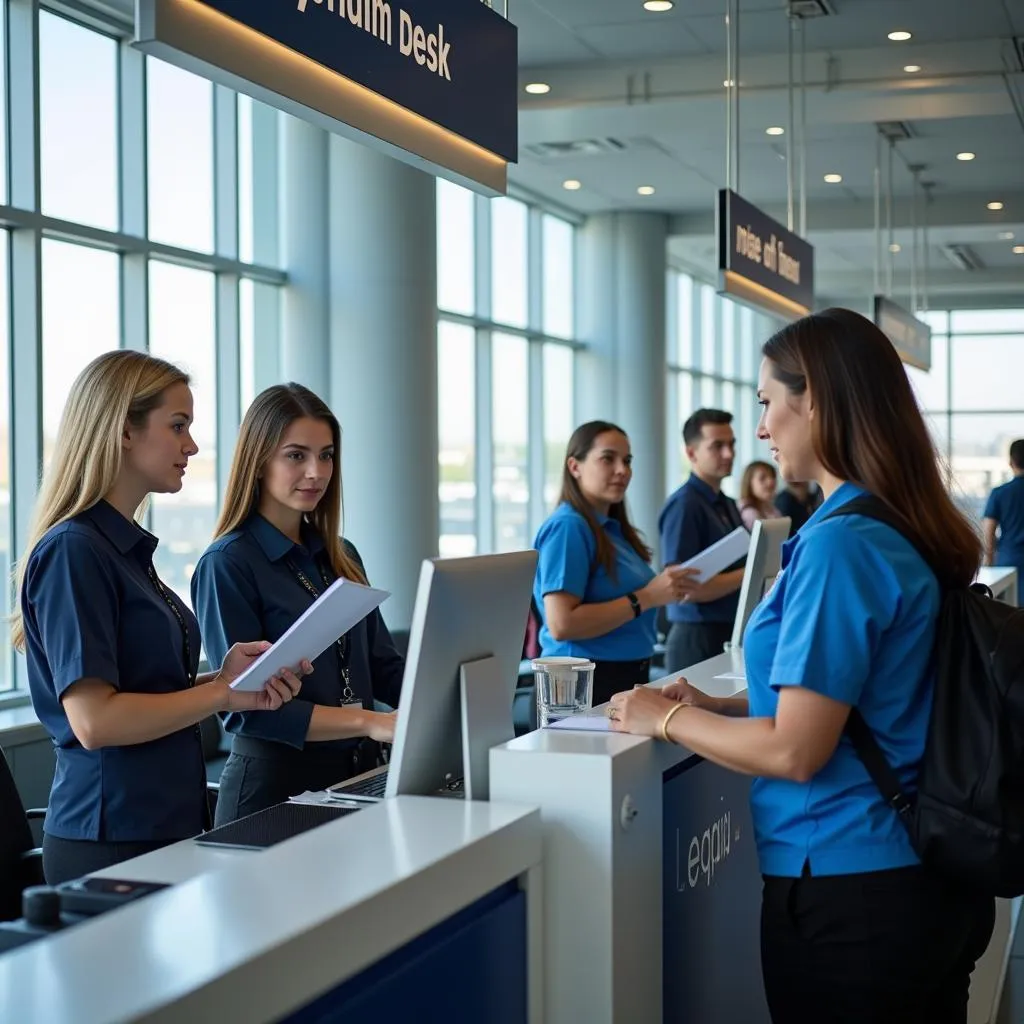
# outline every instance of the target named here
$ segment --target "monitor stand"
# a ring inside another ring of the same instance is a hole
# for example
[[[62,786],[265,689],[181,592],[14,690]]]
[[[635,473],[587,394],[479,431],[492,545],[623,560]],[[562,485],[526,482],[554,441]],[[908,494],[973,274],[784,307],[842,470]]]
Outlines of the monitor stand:
[[[461,725],[465,799],[485,801],[489,799],[489,753],[492,747],[511,741],[514,737],[511,703],[511,695],[503,681],[498,658],[487,657],[460,665]]]

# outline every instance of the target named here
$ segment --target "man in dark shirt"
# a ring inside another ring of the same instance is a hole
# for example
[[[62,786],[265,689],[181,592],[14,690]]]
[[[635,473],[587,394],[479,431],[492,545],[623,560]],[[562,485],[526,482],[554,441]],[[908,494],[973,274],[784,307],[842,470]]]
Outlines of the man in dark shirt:
[[[1014,475],[1010,481],[994,489],[989,498],[984,511],[983,526],[985,549],[985,564],[1014,567],[1018,570],[1018,577],[1024,577],[1024,439],[1017,439],[1010,446],[1010,465]]]
[[[776,496],[774,503],[779,512],[791,520],[789,535],[791,537],[805,524],[821,502],[821,492],[807,483],[790,482],[784,490]]]
[[[687,420],[682,430],[685,449],[692,468],[688,481],[669,497],[658,519],[662,559],[665,565],[678,564],[691,558],[743,524],[736,502],[721,493],[721,482],[732,473],[735,450],[735,436],[731,426],[732,414],[721,410],[700,408]],[[721,653],[732,632],[743,575],[743,562],[706,582],[686,601],[666,607],[670,628],[667,641],[666,666],[669,673],[679,671]]]

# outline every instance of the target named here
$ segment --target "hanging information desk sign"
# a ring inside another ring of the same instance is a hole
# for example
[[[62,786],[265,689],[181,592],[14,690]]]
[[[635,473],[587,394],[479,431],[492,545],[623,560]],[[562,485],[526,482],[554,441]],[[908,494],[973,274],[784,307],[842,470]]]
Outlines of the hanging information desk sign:
[[[490,195],[505,193],[508,163],[518,158],[517,91],[517,27],[479,0],[136,0],[136,44],[141,50],[307,120],[327,130],[376,147],[397,158]]]
[[[814,298],[814,255],[812,246],[730,190],[724,189],[719,191],[717,216],[719,265],[719,291],[778,316],[793,319],[809,314]]]
[[[883,296],[875,295],[874,300],[873,318],[876,325],[887,335],[903,362],[924,371],[929,371],[931,367],[931,328],[896,303]]]

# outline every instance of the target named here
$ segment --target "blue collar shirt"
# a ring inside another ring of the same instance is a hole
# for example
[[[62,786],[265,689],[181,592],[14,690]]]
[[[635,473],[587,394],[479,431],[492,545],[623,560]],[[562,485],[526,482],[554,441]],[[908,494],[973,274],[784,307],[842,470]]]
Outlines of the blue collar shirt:
[[[941,599],[935,576],[908,540],[886,524],[857,514],[823,521],[830,512],[865,492],[849,482],[840,486],[783,547],[782,570],[769,593],[756,608],[744,633],[744,652],[751,717],[774,717],[781,688],[800,685],[860,711],[906,789],[913,793],[924,747],[935,682],[931,660]],[[807,862],[813,875],[837,875],[898,868],[919,863],[903,825],[883,799],[845,734],[828,762],[806,783],[770,778],[755,778],[751,792],[753,820],[763,874],[797,878]]]
[[[298,545],[256,512],[240,528],[215,541],[201,557],[191,581],[193,602],[202,625],[206,652],[211,665],[219,665],[234,642],[262,639],[275,643],[310,606],[315,599],[298,578],[298,569],[320,594],[326,587],[320,571],[328,573],[328,583],[334,580],[322,538],[310,524],[303,525],[303,543]],[[299,696],[276,711],[228,713],[224,727],[232,733],[284,744],[293,748],[327,752],[334,747],[350,747],[359,740],[305,742],[314,705],[337,707],[343,703],[340,651],[334,643],[314,661],[314,673],[303,678]],[[398,704],[405,662],[397,651],[379,610],[375,610],[346,634],[349,679],[358,703],[371,710],[375,699],[394,708]],[[345,540],[347,553],[361,566],[357,550]]]
[[[562,503],[541,526],[533,544],[538,551],[538,564],[534,587],[534,598],[543,620],[540,637],[543,655],[583,657],[601,661],[632,661],[651,657],[656,637],[655,610],[650,610],[601,636],[587,639],[558,641],[551,634],[544,616],[544,595],[564,591],[587,603],[607,602],[644,588],[655,575],[650,566],[626,540],[617,521],[607,517],[597,516],[598,521],[605,530],[615,549],[617,573],[613,579],[602,565],[596,564],[597,544],[593,532],[583,517],[569,503]]]
[[[200,647],[198,624],[189,609],[168,587],[161,597],[148,573],[158,540],[102,500],[84,512],[48,530],[28,557],[21,600],[26,638],[26,656],[32,705],[56,748],[56,770],[43,829],[50,835],[65,839],[122,842],[179,840],[199,833],[206,825],[205,767],[198,727],[192,726],[145,743],[86,750],[76,738],[60,700],[71,686],[82,679],[98,679],[125,693],[172,693],[187,689],[197,669]],[[188,630],[190,662],[186,669],[181,620]],[[182,620],[168,606],[173,600]]]
[[[682,563],[692,558],[743,524],[742,518],[734,500],[715,490],[692,473],[687,481],[669,497],[659,516],[659,530],[662,560],[665,566]],[[730,623],[735,620],[739,597],[738,590],[715,601],[703,603],[675,603],[667,605],[666,614],[669,621],[675,623]],[[743,568],[740,562],[730,568]]]

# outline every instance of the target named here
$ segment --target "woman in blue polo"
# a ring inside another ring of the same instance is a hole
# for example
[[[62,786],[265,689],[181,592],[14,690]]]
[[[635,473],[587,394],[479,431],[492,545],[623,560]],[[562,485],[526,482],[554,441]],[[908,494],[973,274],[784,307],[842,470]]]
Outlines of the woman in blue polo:
[[[616,691],[648,680],[650,661],[655,642],[655,609],[685,596],[693,588],[688,571],[672,567],[656,575],[650,565],[651,553],[628,518],[624,499],[633,471],[629,439],[617,425],[595,420],[578,427],[569,441],[563,471],[562,490],[557,508],[538,530],[533,546],[540,552],[533,596],[544,620],[540,634],[542,655],[583,657],[594,661],[593,705],[604,703]]]
[[[214,659],[253,629],[273,642],[280,638],[330,584],[342,577],[365,585],[365,571],[355,547],[340,538],[342,481],[337,460],[342,438],[338,421],[320,397],[299,384],[274,385],[257,396],[243,420],[214,541],[201,558],[192,579],[193,602],[203,628],[207,653]],[[405,667],[379,611],[375,610],[314,661],[312,673],[303,680],[302,698],[268,716],[243,713],[226,715],[225,727],[232,736],[232,751],[222,773],[216,811],[219,825],[304,792],[320,790],[378,765],[381,742],[393,741],[396,714],[375,710],[375,702],[396,707]]]
[[[188,607],[159,580],[152,562],[158,540],[134,520],[150,494],[179,492],[189,459],[198,450],[189,433],[194,405],[187,375],[169,363],[130,350],[104,354],[88,365],[72,386],[50,464],[42,480],[27,550],[18,565],[18,607],[11,624],[12,644],[25,653],[33,708],[55,744],[56,770],[44,824],[43,863],[47,881],[54,885],[202,832],[208,821],[205,768],[198,723],[219,711],[263,711],[281,707],[299,690],[299,678],[285,671],[258,693],[236,693],[228,684],[270,645],[263,642],[242,643],[225,652],[220,671],[196,677],[201,642],[198,625]]]
[[[743,642],[749,698],[711,699],[686,683],[614,696],[609,711],[615,728],[677,742],[716,763],[753,776],[751,805],[764,887],[762,918],[762,967],[768,1004],[775,1024],[926,1024],[965,1021],[970,973],[989,942],[994,918],[993,901],[922,866],[896,813],[883,799],[843,731],[851,708],[857,707],[906,789],[913,791],[925,744],[935,676],[931,658],[940,606],[940,582],[928,565],[941,566],[943,584],[967,586],[980,560],[979,538],[947,494],[929,435],[897,354],[881,330],[852,311],[831,308],[779,331],[765,346],[758,397],[765,408],[757,436],[769,443],[785,480],[816,481],[827,499],[784,549],[782,574],[749,621]],[[858,515],[828,516],[865,492],[882,500],[903,522],[914,544],[886,524]]]

